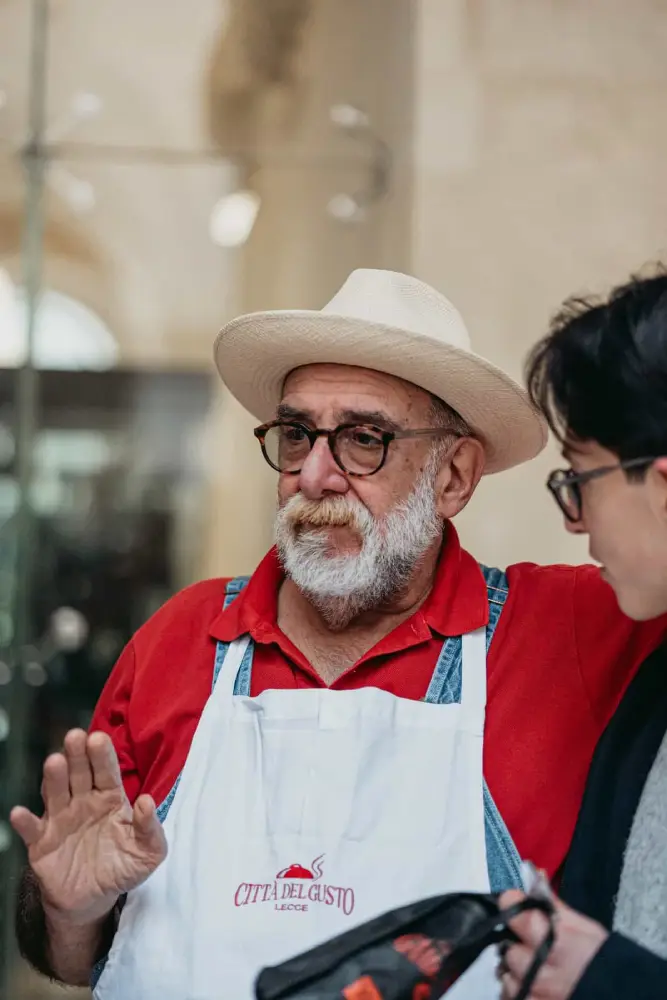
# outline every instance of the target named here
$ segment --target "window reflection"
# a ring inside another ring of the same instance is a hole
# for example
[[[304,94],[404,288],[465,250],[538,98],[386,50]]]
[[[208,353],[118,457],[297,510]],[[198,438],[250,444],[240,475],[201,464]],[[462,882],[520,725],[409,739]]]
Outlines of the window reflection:
[[[39,810],[39,773],[44,756],[60,745],[65,731],[72,726],[88,727],[91,711],[112,666],[129,637],[174,591],[188,582],[195,565],[174,556],[183,552],[181,507],[184,501],[190,518],[201,488],[200,474],[190,448],[207,415],[211,385],[208,376],[191,373],[43,372],[40,381],[40,424],[34,444],[31,502],[36,524],[35,564],[30,597],[35,649],[23,666],[24,681],[32,690],[33,703],[29,758],[30,787],[26,791],[25,803]],[[13,526],[17,497],[13,478],[12,449],[7,447],[0,486],[0,638],[0,648],[10,643],[14,561],[9,551],[16,541]],[[15,372],[0,370],[0,396],[8,399]]]
[[[40,293],[36,314],[33,365],[39,369],[64,370],[103,370],[114,367],[118,360],[118,346],[111,332],[98,316],[80,302],[55,290],[46,289]],[[27,356],[27,332],[28,312],[25,290],[13,284],[7,272],[0,267],[0,367],[17,367],[25,363]]]

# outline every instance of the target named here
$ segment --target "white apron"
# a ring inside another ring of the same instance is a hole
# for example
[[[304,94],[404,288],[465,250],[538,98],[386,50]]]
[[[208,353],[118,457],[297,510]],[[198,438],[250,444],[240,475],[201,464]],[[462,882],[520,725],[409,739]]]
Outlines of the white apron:
[[[245,637],[232,644],[199,722],[176,794],[164,825],[169,847],[168,858],[144,885],[129,894],[105,969],[93,993],[95,1000],[250,1000],[258,970],[281,962],[387,910],[429,896],[452,891],[488,891],[483,800],[482,756],[486,692],[485,632],[484,628],[463,637],[461,703],[440,705],[399,698],[373,687],[356,690],[268,690],[256,698],[234,695],[234,682],[249,640]],[[493,1000],[501,992],[494,975],[495,955],[490,948],[447,994],[460,1000]]]

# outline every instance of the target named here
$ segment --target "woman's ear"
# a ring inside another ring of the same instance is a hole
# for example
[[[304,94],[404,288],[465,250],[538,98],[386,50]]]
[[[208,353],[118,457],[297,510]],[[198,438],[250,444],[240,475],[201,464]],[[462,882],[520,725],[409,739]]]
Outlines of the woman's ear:
[[[655,460],[651,466],[648,473],[649,484],[651,489],[651,499],[657,513],[667,520],[667,457],[663,457]]]

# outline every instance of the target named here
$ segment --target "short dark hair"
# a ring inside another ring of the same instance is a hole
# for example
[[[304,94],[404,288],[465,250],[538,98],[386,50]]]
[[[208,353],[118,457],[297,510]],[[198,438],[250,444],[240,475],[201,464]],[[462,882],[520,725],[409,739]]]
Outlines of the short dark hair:
[[[529,393],[534,404],[545,416],[554,434],[562,442],[569,438],[597,442],[623,460],[667,456],[667,272],[661,268],[650,277],[633,277],[625,284],[614,289],[606,300],[574,298],[567,301],[552,321],[549,334],[534,348],[527,362],[526,376]]]

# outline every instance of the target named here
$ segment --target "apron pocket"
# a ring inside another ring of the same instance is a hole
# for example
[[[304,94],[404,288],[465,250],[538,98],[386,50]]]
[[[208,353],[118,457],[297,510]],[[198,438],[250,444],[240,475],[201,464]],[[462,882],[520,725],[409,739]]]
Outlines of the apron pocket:
[[[351,803],[344,834],[347,840],[360,841],[372,838],[388,844],[437,845],[441,841],[450,811],[457,806],[451,801],[450,780],[460,734],[449,734],[450,739],[438,739],[433,732],[421,728],[391,733],[391,737],[366,745],[358,790]]]

